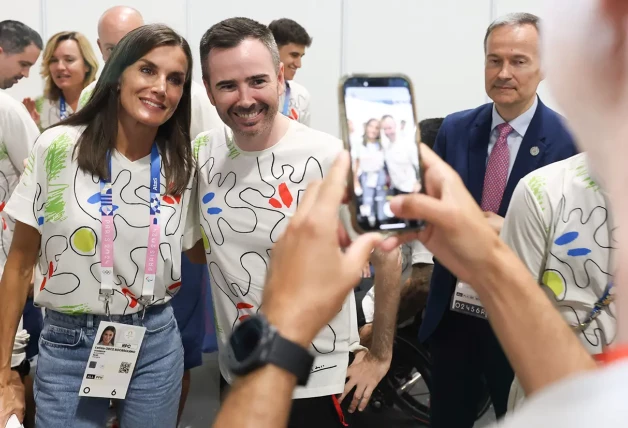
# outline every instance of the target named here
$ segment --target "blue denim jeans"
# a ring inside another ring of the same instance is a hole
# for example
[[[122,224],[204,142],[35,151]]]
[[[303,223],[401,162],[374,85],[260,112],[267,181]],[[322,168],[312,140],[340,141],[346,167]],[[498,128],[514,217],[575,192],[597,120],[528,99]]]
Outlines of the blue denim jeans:
[[[110,399],[79,397],[79,389],[100,322],[110,320],[103,316],[84,315],[74,316],[47,310],[39,343],[39,354],[35,380],[36,426],[42,428],[101,428],[105,426]],[[170,304],[165,304],[148,309],[142,321],[142,313],[123,316],[111,316],[111,322],[141,325],[147,328],[125,401],[116,399],[116,407],[121,427],[153,427],[174,428],[176,423],[183,371],[183,351],[180,334]]]

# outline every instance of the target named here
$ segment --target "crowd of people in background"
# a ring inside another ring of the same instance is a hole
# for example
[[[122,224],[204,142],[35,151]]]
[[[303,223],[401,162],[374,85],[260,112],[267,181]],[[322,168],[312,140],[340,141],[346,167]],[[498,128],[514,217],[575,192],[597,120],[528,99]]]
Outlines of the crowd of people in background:
[[[192,368],[201,365],[206,312],[214,318],[224,405],[216,426],[303,427],[359,426],[353,414],[366,408],[374,390],[391,367],[394,334],[398,322],[420,318],[419,338],[431,353],[430,425],[437,428],[473,427],[482,390],[487,387],[497,419],[526,407],[526,398],[574,367],[591,368],[593,363],[574,338],[593,356],[601,360],[617,336],[614,277],[617,220],[611,214],[608,192],[586,153],[579,153],[564,118],[544,104],[536,92],[542,79],[540,19],[532,13],[514,13],[492,22],[485,33],[485,90],[492,103],[411,125],[391,114],[348,125],[351,138],[347,142],[311,128],[310,92],[294,80],[313,39],[299,23],[283,17],[266,25],[247,18],[228,18],[207,29],[199,44],[203,86],[192,80],[192,48],[183,37],[164,24],[145,24],[139,10],[120,5],[104,11],[98,23],[98,46],[106,65],[101,73],[91,44],[82,33],[63,30],[44,43],[35,30],[15,20],[0,21],[0,89],[8,89],[27,76],[42,52],[43,96],[19,102],[0,90],[0,275],[0,427],[14,414],[25,427],[178,426],[189,391]],[[147,328],[124,400],[78,396],[93,346],[115,347],[122,335],[113,325],[97,335],[99,324],[107,322]],[[228,358],[234,345],[230,340],[246,322],[257,322],[313,357],[304,379],[291,362],[259,361],[239,381]],[[425,230],[383,240],[376,234],[354,235],[346,207],[340,208],[345,178],[352,174],[360,212],[374,226],[395,217],[421,218],[420,206],[434,223]],[[534,336],[542,317],[525,322],[525,308],[503,305],[524,299],[548,310],[557,307],[562,317],[544,313],[557,342],[574,352],[574,365],[552,363],[534,372],[534,357],[513,340],[547,344]],[[504,272],[486,262],[497,253],[520,273],[500,304],[495,284]],[[331,309],[313,295],[294,311],[281,296],[314,293],[318,286],[336,302]],[[375,274],[374,287],[357,303],[349,291],[362,276],[371,276]],[[402,246],[407,247],[412,273],[401,283]],[[317,241],[309,254],[296,236],[302,234]],[[213,308],[203,307],[203,289],[211,289]],[[419,150],[426,161],[425,182],[420,182]],[[107,223],[116,229],[115,238],[102,237]],[[150,253],[159,254],[158,268],[151,272]],[[273,387],[278,398],[274,402],[261,392]],[[478,240],[476,252],[460,243]],[[517,336],[512,318],[521,319]],[[315,204],[317,194],[329,204]]]

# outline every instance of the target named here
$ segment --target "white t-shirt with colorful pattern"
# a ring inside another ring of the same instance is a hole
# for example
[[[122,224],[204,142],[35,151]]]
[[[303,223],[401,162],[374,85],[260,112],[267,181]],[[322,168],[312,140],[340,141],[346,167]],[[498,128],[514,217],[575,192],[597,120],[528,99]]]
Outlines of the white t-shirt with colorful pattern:
[[[7,213],[17,220],[38,230],[41,235],[41,248],[35,272],[34,300],[37,305],[68,314],[105,314],[104,303],[99,300],[101,223],[99,178],[81,171],[72,156],[74,147],[84,128],[60,126],[44,131],[29,156],[26,169],[6,208]],[[144,308],[138,300],[142,292],[145,259],[148,241],[149,207],[150,155],[132,162],[115,150],[112,157],[112,174],[115,235],[114,240],[114,294],[109,313],[116,315],[140,312]],[[192,178],[187,189],[180,197],[167,196],[162,162],[161,181],[160,248],[153,304],[164,304],[176,294],[181,283],[181,251],[191,247],[199,237],[196,204],[196,186]]]
[[[294,81],[289,81],[285,83],[290,86],[290,97],[286,116],[307,126],[310,126],[310,96],[309,92],[305,87]],[[280,97],[278,106],[281,113],[284,113],[285,103],[285,92]]]
[[[3,91],[0,91],[0,212],[2,216],[0,227],[0,278],[2,275],[10,247],[15,225],[14,219],[4,213],[4,209],[19,180],[20,175],[24,169],[23,160],[27,158],[39,134],[39,130],[24,106]]]
[[[199,135],[192,145],[197,159],[201,228],[210,274],[220,355],[222,360],[225,345],[233,329],[248,316],[256,314],[262,305],[262,294],[273,246],[294,214],[308,184],[323,177],[342,148],[341,140],[310,128],[291,120],[288,131],[276,145],[263,151],[247,152],[238,149],[227,127]],[[350,295],[337,315],[313,341],[310,350],[316,357],[307,387],[296,389],[294,398],[315,397],[341,393],[344,387],[349,351],[359,342],[354,296]],[[220,368],[222,375],[229,383],[233,378],[221,360]]]
[[[553,300],[568,324],[575,325],[584,322],[609,283],[613,281],[613,254],[617,244],[613,238],[613,227],[604,192],[592,177],[587,162],[586,154],[582,153],[564,160],[541,168],[529,174],[520,181],[514,192],[502,231],[502,238],[522,260]],[[615,306],[611,302],[585,331],[578,334],[583,345],[593,354],[601,353],[604,347],[612,344],[616,334]]]

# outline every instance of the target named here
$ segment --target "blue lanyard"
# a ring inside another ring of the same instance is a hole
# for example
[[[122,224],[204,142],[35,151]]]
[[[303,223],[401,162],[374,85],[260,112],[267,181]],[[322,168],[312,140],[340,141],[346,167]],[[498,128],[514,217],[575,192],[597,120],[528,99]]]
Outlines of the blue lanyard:
[[[291,91],[290,87],[286,81],[286,83],[285,98],[283,110],[283,115],[288,116],[289,116],[289,112],[290,96]]]
[[[160,178],[161,158],[156,143],[154,143],[151,150],[150,173],[150,193],[149,210],[150,214],[149,229],[149,235],[144,272],[144,278],[141,301],[145,305],[153,300],[156,272],[157,268],[160,237],[159,215],[160,211]],[[108,154],[108,163],[109,177],[106,179],[100,178],[100,208],[102,224],[101,251],[101,283],[100,294],[105,302],[106,312],[113,292],[113,267],[114,211],[112,198],[113,194],[111,181],[112,175],[111,154]]]
[[[606,287],[602,295],[596,302],[593,308],[588,315],[584,322],[581,323],[576,326],[576,329],[582,331],[586,330],[589,326],[601,313],[602,309],[610,305],[614,300],[614,296],[610,293],[613,286],[611,281]]]
[[[64,120],[67,118],[66,107],[66,102],[63,96],[61,95],[59,100],[60,120]]]

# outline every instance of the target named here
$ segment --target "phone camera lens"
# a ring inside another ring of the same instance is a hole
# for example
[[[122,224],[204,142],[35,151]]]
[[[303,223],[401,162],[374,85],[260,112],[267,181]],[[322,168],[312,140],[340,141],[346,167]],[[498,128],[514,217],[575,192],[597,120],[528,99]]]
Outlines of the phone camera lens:
[[[363,84],[364,87],[368,87],[369,83],[368,85],[368,81],[364,81]]]

